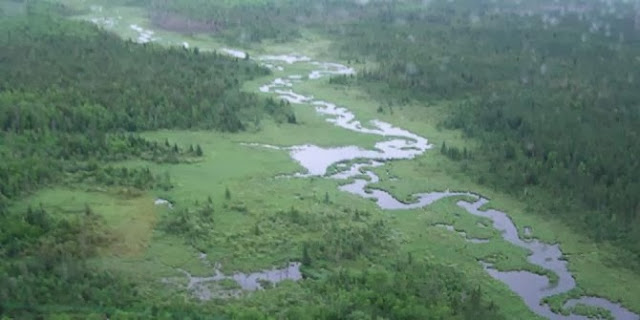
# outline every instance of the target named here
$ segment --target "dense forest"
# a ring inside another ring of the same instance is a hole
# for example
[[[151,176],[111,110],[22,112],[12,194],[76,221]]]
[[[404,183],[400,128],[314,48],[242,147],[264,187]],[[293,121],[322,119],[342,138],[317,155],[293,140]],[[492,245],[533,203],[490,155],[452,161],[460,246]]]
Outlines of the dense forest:
[[[631,3],[615,2],[577,2],[570,5],[576,11],[560,10],[551,0],[523,6],[491,1],[432,1],[428,11],[401,10],[392,5],[357,22],[334,26],[332,31],[344,57],[353,61],[374,60],[380,67],[359,73],[358,83],[391,104],[402,104],[414,99],[429,104],[444,100],[452,101],[449,118],[442,124],[448,128],[462,129],[467,135],[482,142],[482,147],[474,151],[474,161],[463,161],[480,182],[517,195],[539,210],[563,219],[597,240],[610,241],[634,252],[621,262],[638,270],[638,259],[629,265],[629,257],[640,257],[640,146],[637,142],[640,128],[640,93],[637,82],[640,77],[640,45],[636,11]]]
[[[85,187],[119,188],[132,193],[153,189],[168,190],[173,187],[169,175],[154,172],[145,167],[120,167],[115,163],[129,158],[159,163],[197,162],[205,153],[199,145],[178,145],[169,141],[150,141],[137,134],[142,131],[161,129],[207,129],[235,132],[258,126],[260,119],[267,116],[278,122],[295,122],[295,116],[288,104],[242,92],[239,88],[243,81],[269,73],[251,62],[186,48],[164,48],[124,41],[89,24],[66,20],[36,6],[28,8],[26,16],[0,17],[0,199],[0,317],[14,319],[264,319],[284,318],[293,319],[426,319],[501,319],[498,308],[484,297],[480,289],[466,281],[462,273],[410,255],[389,261],[386,257],[395,255],[394,238],[387,222],[364,213],[347,210],[314,220],[321,213],[291,211],[287,214],[280,213],[268,219],[285,219],[282,224],[296,224],[301,231],[324,232],[319,239],[305,241],[300,250],[306,280],[299,284],[300,295],[294,299],[275,301],[281,308],[273,310],[273,303],[244,305],[244,301],[202,304],[185,299],[158,300],[142,290],[134,278],[97,267],[89,262],[114,241],[115,236],[102,215],[87,205],[82,211],[61,215],[34,204],[19,210],[12,206],[15,202],[47,186],[63,185],[80,190]],[[211,230],[215,230],[215,215],[210,199],[205,204],[177,210],[160,218],[157,231],[183,238],[185,242],[213,241]],[[357,263],[369,267],[345,268],[340,266]],[[294,306],[284,305],[289,301],[296,301]]]

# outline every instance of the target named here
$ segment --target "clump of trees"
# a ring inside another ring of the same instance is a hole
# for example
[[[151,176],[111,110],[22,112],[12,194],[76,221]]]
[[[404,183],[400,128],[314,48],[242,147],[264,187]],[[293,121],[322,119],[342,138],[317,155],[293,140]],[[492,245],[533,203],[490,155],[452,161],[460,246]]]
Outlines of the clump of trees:
[[[460,274],[451,268],[418,261],[409,264],[404,260],[398,260],[393,267],[370,267],[360,270],[342,268],[332,273],[324,280],[310,282],[309,286],[318,300],[314,305],[306,303],[299,307],[291,307],[286,314],[296,315],[298,319],[370,319],[374,318],[397,319],[504,319],[496,305],[485,300],[481,290],[464,283]]]
[[[212,202],[207,202],[193,209],[180,207],[165,213],[159,225],[160,229],[170,234],[177,235],[183,237],[192,243],[205,237],[215,229],[214,220],[214,210]]]
[[[330,84],[341,85],[347,85],[351,83],[354,76],[352,75],[346,76],[348,75],[340,75],[336,76],[332,76],[329,78],[329,82]]]
[[[307,258],[318,259],[325,262],[334,263],[344,260],[354,260],[360,257],[371,257],[378,253],[382,250],[387,249],[394,245],[391,231],[386,222],[383,220],[372,221],[368,219],[363,221],[352,221],[349,223],[342,223],[338,222],[332,223],[325,227],[325,234],[320,241],[312,242],[305,244],[304,248],[307,252]]]
[[[68,217],[61,218],[40,207],[29,207],[24,211],[0,214],[0,260],[0,315],[6,315],[17,318],[30,318],[35,315],[50,312],[45,305],[52,303],[51,297],[55,297],[56,304],[73,306],[86,305],[107,305],[113,308],[122,307],[130,303],[137,292],[126,281],[106,272],[98,272],[87,265],[86,259],[96,256],[98,249],[109,244],[112,236],[105,228],[101,216],[88,207],[81,213]],[[35,255],[38,259],[33,259],[30,255]]]
[[[453,146],[447,146],[446,142],[443,142],[440,149],[440,153],[455,161],[466,160],[472,159],[472,154],[468,151],[466,147],[463,147],[462,150],[460,148]]]

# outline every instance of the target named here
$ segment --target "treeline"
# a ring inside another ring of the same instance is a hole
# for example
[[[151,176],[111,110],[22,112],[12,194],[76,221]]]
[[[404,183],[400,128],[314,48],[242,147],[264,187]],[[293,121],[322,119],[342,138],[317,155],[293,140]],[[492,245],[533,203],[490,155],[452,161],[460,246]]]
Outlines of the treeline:
[[[240,85],[243,81],[267,74],[268,70],[253,64],[213,53],[199,53],[198,49],[173,48],[167,49],[152,45],[139,45],[129,41],[122,41],[117,36],[81,22],[75,22],[38,15],[24,18],[4,19],[0,39],[2,65],[0,65],[0,91],[10,91],[12,95],[3,97],[13,106],[3,108],[2,123],[4,130],[19,131],[35,128],[76,132],[122,129],[133,131],[166,128],[185,128],[216,129],[233,132],[242,130],[262,117],[264,102],[255,95],[241,92]],[[277,111],[287,115],[292,111],[284,107]]]
[[[142,190],[153,188],[167,189],[171,187],[168,178],[154,174],[145,169],[115,169],[105,163],[130,159],[140,159],[160,163],[174,163],[195,161],[204,154],[200,145],[181,148],[176,144],[152,142],[130,133],[100,133],[96,138],[88,135],[53,132],[38,133],[34,131],[29,131],[22,134],[6,133],[0,134],[0,155],[3,160],[0,165],[0,213],[8,204],[9,199],[14,199],[47,185],[66,183],[71,185],[79,182],[94,183],[105,186],[126,186],[137,187]]]
[[[595,239],[614,242],[634,252],[626,257],[639,256],[640,250],[640,146],[637,142],[640,124],[639,93],[638,89],[640,44],[632,4],[617,2],[603,10],[606,4],[590,3],[579,13],[549,9],[550,1],[539,1],[523,7],[494,5],[489,1],[433,1],[427,10],[406,11],[389,5],[384,14],[371,15],[359,22],[334,27],[344,58],[377,61],[379,68],[363,71],[357,78],[359,84],[369,88],[371,92],[394,102],[455,100],[445,126],[463,130],[468,136],[482,140],[482,147],[473,151],[474,159],[470,167],[481,182],[522,197],[532,205],[567,221]],[[443,152],[453,159],[464,158],[464,152],[447,149]]]
[[[302,27],[310,26],[323,28],[328,25],[356,20],[361,16],[363,10],[369,10],[379,4],[378,0],[367,6],[365,2],[334,0],[313,1],[309,0],[248,1],[218,1],[196,0],[173,1],[169,0],[148,0],[137,3],[149,9],[152,22],[159,27],[185,33],[210,33],[224,37],[227,41],[239,43],[247,43],[260,42],[268,39],[282,42],[292,40],[299,37]]]
[[[219,55],[178,48],[165,49],[151,45],[139,45],[122,40],[87,23],[69,21],[42,13],[35,4],[28,15],[0,19],[0,62],[0,154],[3,160],[0,166],[0,202],[58,179],[61,172],[77,171],[88,161],[104,162],[136,158],[158,162],[176,163],[190,157],[203,156],[201,146],[191,146],[185,151],[176,145],[170,146],[147,141],[128,132],[166,128],[195,129],[212,129],[235,132],[258,124],[265,114],[281,122],[295,122],[295,117],[289,104],[259,98],[255,95],[241,92],[239,88],[243,81],[269,72],[253,64]]]
[[[147,2],[151,13],[151,20],[155,25],[167,29],[187,33],[209,32],[224,36],[228,39],[237,42],[259,42],[265,39],[275,39],[281,41],[292,40],[300,35],[298,30],[292,22],[293,14],[289,12],[283,12],[294,8],[288,5],[284,6],[271,2],[239,1],[235,2],[196,0],[181,1],[151,0]],[[286,3],[290,1],[280,1]]]

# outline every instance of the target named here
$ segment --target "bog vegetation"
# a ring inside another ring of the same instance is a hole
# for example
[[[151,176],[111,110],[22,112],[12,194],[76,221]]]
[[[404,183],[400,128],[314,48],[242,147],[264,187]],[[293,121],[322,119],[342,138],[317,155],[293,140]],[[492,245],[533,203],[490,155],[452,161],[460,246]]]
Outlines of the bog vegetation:
[[[226,186],[219,205],[211,198],[159,214],[155,233],[195,249],[210,246],[248,246],[292,249],[296,261],[302,261],[304,280],[273,294],[205,304],[186,298],[167,299],[136,279],[93,263],[117,238],[103,216],[90,206],[61,216],[42,205],[16,206],[19,201],[47,187],[63,186],[76,190],[100,190],[128,200],[148,191],[166,192],[175,187],[170,174],[149,168],[162,164],[196,165],[211,152],[199,145],[145,139],[141,132],[165,129],[208,130],[229,134],[260,130],[262,123],[294,124],[298,121],[289,103],[241,91],[246,82],[272,73],[254,62],[188,48],[133,43],[84,22],[65,19],[62,15],[76,12],[66,6],[29,2],[24,11],[14,9],[22,1],[4,0],[0,14],[0,316],[21,319],[40,318],[197,319],[502,319],[503,312],[465,272],[399,251],[404,241],[387,219],[363,210],[335,205],[326,190],[314,210],[248,207]],[[444,142],[439,150],[481,183],[514,195],[544,214],[553,215],[596,241],[613,242],[620,251],[617,263],[638,273],[640,267],[640,146],[637,142],[640,125],[639,91],[640,45],[636,11],[621,2],[612,13],[552,15],[528,15],[526,10],[543,11],[552,1],[540,1],[535,5],[510,6],[507,1],[433,0],[424,11],[424,1],[292,1],[132,0],[121,3],[145,8],[152,26],[189,36],[202,33],[222,38],[227,43],[249,46],[297,39],[306,28],[332,38],[335,53],[360,70],[356,77],[331,77],[330,85],[357,87],[380,99],[379,113],[416,102],[427,107],[446,100],[450,108],[443,128],[458,129],[481,145],[477,149],[458,148]],[[217,225],[228,213],[257,219],[248,232],[229,236]]]
[[[545,10],[544,0],[528,7],[509,6],[507,2],[489,6],[480,1],[433,1],[428,11],[405,11],[388,8],[361,20],[332,28],[340,52],[351,61],[374,60],[379,67],[359,73],[357,83],[383,99],[385,105],[397,106],[418,100],[427,104],[450,100],[450,116],[442,125],[447,128],[460,129],[469,137],[481,141],[483,146],[473,151],[474,159],[462,163],[480,182],[520,197],[538,210],[560,218],[597,241],[610,241],[625,249],[619,263],[640,271],[640,196],[640,146],[637,142],[640,124],[640,93],[637,82],[640,77],[640,45],[636,14],[631,4],[616,3],[617,7],[609,14],[597,15],[605,4],[585,4],[588,13],[562,15],[552,12],[527,16],[527,10]],[[447,154],[455,161],[466,159],[465,150],[447,150]]]
[[[141,137],[137,132],[161,129],[203,129],[233,132],[259,128],[260,118],[270,117],[277,122],[295,123],[295,116],[287,103],[258,97],[238,90],[244,81],[266,75],[269,71],[251,62],[185,48],[164,48],[124,41],[87,23],[70,21],[30,3],[26,14],[0,19],[0,157],[0,315],[18,319],[41,318],[187,319],[212,318],[265,319],[274,313],[267,304],[256,307],[197,303],[179,300],[161,301],[142,292],[136,280],[120,273],[102,269],[91,263],[115,241],[115,234],[100,213],[87,205],[81,212],[53,213],[41,204],[23,208],[13,205],[19,200],[43,188],[63,185],[71,189],[116,190],[123,197],[135,197],[146,190],[169,190],[173,187],[171,176],[145,167],[118,166],[124,160],[143,160],[149,163],[196,163],[205,153],[200,145],[179,145],[170,141],[152,141]],[[374,317],[424,319],[424,314],[432,314],[434,318],[478,319],[479,313],[487,319],[499,319],[497,307],[482,297],[482,293],[451,268],[411,258],[380,259],[390,254],[396,241],[385,221],[369,218],[367,214],[342,212],[327,220],[314,212],[299,213],[294,208],[287,216],[302,230],[326,233],[300,245],[299,258],[304,258],[307,280],[300,287],[304,293],[295,306],[281,310],[281,317],[300,319],[361,319]],[[204,204],[177,210],[161,217],[157,231],[183,239],[190,246],[216,240],[210,233],[216,229],[216,213],[209,198]],[[354,269],[340,267],[351,263],[371,266]],[[230,206],[225,208],[247,212],[245,206]],[[233,201],[232,193],[226,188],[225,201]],[[310,223],[317,216],[326,227]],[[261,235],[261,228],[256,224],[253,235]]]

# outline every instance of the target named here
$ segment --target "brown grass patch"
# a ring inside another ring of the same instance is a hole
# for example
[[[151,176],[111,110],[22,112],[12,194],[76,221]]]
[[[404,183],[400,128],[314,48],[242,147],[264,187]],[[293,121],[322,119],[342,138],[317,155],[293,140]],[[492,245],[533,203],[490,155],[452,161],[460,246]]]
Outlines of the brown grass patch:
[[[143,196],[132,199],[124,200],[118,206],[118,212],[109,224],[114,237],[114,242],[109,246],[107,254],[109,254],[120,257],[137,257],[142,255],[149,245],[157,218],[156,212],[157,208],[154,204],[153,199],[147,196]]]

